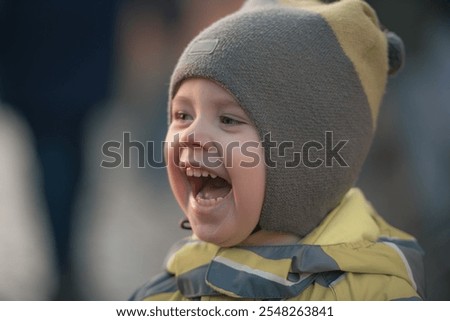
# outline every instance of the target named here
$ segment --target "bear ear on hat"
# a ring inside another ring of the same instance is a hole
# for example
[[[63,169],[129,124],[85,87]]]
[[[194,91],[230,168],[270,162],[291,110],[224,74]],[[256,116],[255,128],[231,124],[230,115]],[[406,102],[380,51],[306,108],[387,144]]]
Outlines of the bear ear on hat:
[[[403,42],[399,36],[393,32],[389,31],[386,31],[386,35],[388,43],[388,54],[389,66],[388,75],[395,75],[403,67],[405,59],[405,50]]]

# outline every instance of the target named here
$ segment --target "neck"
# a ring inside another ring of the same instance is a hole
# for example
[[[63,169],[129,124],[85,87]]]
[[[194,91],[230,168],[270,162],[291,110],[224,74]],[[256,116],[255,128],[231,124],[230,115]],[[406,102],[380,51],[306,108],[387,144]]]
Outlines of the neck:
[[[275,232],[269,231],[261,230],[252,234],[240,244],[242,245],[251,246],[270,245],[284,245],[295,244],[300,241],[300,237],[289,233]]]

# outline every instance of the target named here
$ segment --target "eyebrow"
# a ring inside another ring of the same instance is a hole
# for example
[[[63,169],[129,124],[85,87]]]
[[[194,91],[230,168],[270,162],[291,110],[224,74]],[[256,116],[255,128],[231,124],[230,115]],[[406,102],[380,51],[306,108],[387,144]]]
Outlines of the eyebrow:
[[[237,107],[241,108],[237,101],[231,98],[225,97],[221,97],[219,98],[211,100],[213,101],[211,102],[221,108],[233,105]],[[172,100],[172,102],[177,101],[183,103],[191,103],[192,99],[186,96],[180,95],[176,95]]]
[[[175,97],[173,97],[172,102],[174,101],[187,102],[191,102],[191,99],[185,96],[175,95]]]

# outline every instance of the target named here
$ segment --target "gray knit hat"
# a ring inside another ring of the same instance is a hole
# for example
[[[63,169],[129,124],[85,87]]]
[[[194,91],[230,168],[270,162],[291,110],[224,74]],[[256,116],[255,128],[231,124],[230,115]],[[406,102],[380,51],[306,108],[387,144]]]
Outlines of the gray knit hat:
[[[198,35],[188,46],[180,58],[172,76],[169,95],[171,101],[183,80],[194,77],[211,79],[230,92],[255,124],[264,144],[267,168],[265,197],[259,224],[264,230],[288,232],[304,237],[337,205],[356,180],[371,144],[379,107],[384,93],[388,73],[398,68],[403,56],[401,40],[393,34],[381,31],[375,11],[364,1],[356,0],[326,1],[312,0],[250,0],[237,12],[216,22]],[[390,68],[389,59],[394,62]]]

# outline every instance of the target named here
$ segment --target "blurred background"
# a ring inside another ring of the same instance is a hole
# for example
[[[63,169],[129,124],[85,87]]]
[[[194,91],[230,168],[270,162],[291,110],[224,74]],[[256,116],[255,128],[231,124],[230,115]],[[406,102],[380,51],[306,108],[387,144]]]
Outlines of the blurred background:
[[[133,142],[161,142],[165,137],[167,89],[171,72],[181,52],[194,35],[217,19],[238,9],[243,0],[41,0],[0,0],[0,300],[126,300],[141,285],[162,269],[164,258],[172,243],[189,234],[177,227],[182,215],[171,194],[164,168],[139,167],[138,148]],[[428,300],[450,300],[450,129],[450,5],[448,0],[374,0],[368,2],[376,9],[383,24],[403,38],[407,51],[406,65],[402,72],[390,80],[379,118],[377,135],[358,183],[379,212],[388,222],[416,236],[426,252]],[[124,142],[124,133],[129,133],[131,150],[130,168],[102,168],[102,145],[108,141]],[[157,143],[145,151],[161,161],[161,146]]]

